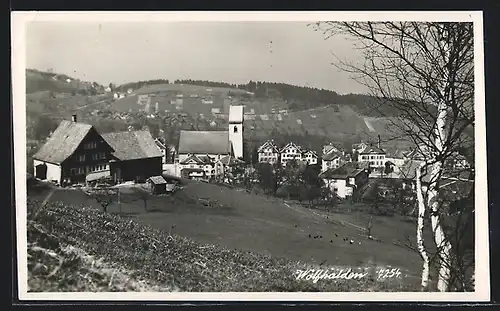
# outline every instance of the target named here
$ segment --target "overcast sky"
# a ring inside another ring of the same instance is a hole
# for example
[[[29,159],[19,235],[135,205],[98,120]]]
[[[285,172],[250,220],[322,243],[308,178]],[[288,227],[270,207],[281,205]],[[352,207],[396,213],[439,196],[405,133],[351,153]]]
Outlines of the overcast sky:
[[[27,26],[27,67],[43,70],[53,68],[54,72],[63,73],[84,80],[94,81],[106,85],[112,82],[118,84],[135,81],[162,78],[172,80],[185,78],[218,81],[230,83],[246,83],[250,80],[259,81],[281,82],[330,89],[342,94],[351,93],[365,93],[364,87],[351,80],[347,74],[340,71],[330,64],[334,61],[333,52],[341,58],[354,59],[357,54],[352,48],[352,43],[342,38],[336,37],[325,40],[322,34],[300,22],[229,22],[105,23],[34,22]]]

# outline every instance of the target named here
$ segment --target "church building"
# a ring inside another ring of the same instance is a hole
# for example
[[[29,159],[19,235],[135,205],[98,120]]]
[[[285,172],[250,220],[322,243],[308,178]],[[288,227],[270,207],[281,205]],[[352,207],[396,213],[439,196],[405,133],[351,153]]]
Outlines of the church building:
[[[243,159],[243,106],[229,106],[229,126],[228,131],[186,131],[182,130],[180,134],[178,152],[178,163],[180,167],[180,171],[197,168],[196,163],[191,163],[194,156],[199,159],[210,159],[209,163],[214,165],[214,175],[220,170],[215,167],[218,161],[228,156]]]

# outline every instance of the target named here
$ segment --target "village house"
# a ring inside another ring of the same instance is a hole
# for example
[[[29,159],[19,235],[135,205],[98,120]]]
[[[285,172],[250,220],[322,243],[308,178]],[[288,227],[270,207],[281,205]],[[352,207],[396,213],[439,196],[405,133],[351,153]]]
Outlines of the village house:
[[[385,159],[386,163],[389,162],[389,163],[393,168],[394,172],[398,172],[405,163],[407,161],[405,158],[405,154],[406,152],[402,150],[395,150],[394,152],[386,154]]]
[[[215,177],[220,178],[224,182],[231,182],[231,178],[240,178],[244,176],[236,174],[235,168],[238,167],[244,168],[245,166],[245,162],[232,156],[226,156],[222,158],[216,163],[217,170],[215,171],[218,172],[222,171],[220,174]]]
[[[369,145],[365,143],[361,142],[362,143],[353,144],[352,147],[352,153],[362,153],[365,149],[369,147]]]
[[[192,179],[210,179],[222,173],[223,169],[221,165],[216,165],[217,159],[207,154],[203,155],[190,154],[188,157],[179,162],[181,176],[185,178]]]
[[[169,164],[174,163],[176,156],[176,151],[174,146],[169,144],[166,144],[163,139],[159,138],[155,138],[155,143],[162,153],[163,155],[162,160],[163,164]]]
[[[459,168],[445,167],[440,177],[438,182],[440,190],[456,184],[469,187],[474,185],[474,170],[464,170]],[[416,171],[422,163],[421,161],[410,160],[405,163],[401,169],[399,174],[403,187],[416,191],[417,177]],[[430,168],[424,169],[421,175],[421,184],[423,193],[426,193],[431,180]]]
[[[55,182],[58,184],[72,184],[81,182],[85,182],[87,174],[96,174],[105,176],[110,174],[109,161],[112,157],[114,150],[97,131],[92,125],[77,122],[76,114],[72,116],[72,121],[63,120],[57,128],[51,135],[46,142],[33,157],[34,174],[36,178]]]
[[[331,152],[340,154],[344,155],[345,153],[340,143],[336,143],[330,142],[330,143],[323,146],[322,150],[322,154],[325,155]]]
[[[329,169],[334,169],[340,167],[344,162],[342,156],[339,152],[335,152],[335,149],[331,149],[328,153],[322,155],[321,172],[325,172]]]
[[[316,152],[312,150],[304,150],[301,155],[301,159],[308,165],[313,165],[318,164],[318,156]]]
[[[278,146],[272,141],[267,141],[259,147],[257,151],[258,153],[258,162],[261,163],[268,163],[273,164],[277,163],[280,159],[280,155]]]
[[[281,164],[285,167],[289,161],[293,160],[297,161],[301,161],[302,159],[302,155],[303,151],[301,147],[292,142],[291,142],[287,144],[280,150],[280,160]]]
[[[417,161],[424,161],[432,156],[431,148],[422,143],[417,146],[413,148],[408,152],[404,152],[404,160],[406,161],[410,160]]]
[[[378,146],[369,146],[359,153],[358,158],[358,162],[365,162],[369,163],[370,169],[373,170],[380,170],[384,168],[386,160],[385,161],[386,153],[386,152]]]
[[[162,162],[163,154],[159,149],[149,131],[126,131],[122,132],[107,133],[102,135],[104,139],[114,150],[110,164],[111,175],[115,181],[137,181],[141,182],[152,176],[162,175]]]
[[[340,198],[345,199],[345,198],[353,195],[361,186],[365,185],[368,181],[368,174],[367,170],[358,166],[354,163],[347,163],[342,166],[338,168],[333,169],[333,168],[321,173],[319,176],[324,182],[327,187]]]

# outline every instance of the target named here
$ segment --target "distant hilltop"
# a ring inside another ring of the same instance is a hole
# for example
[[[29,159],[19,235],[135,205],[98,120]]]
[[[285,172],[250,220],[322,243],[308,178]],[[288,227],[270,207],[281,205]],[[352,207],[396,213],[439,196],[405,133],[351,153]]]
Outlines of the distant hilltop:
[[[43,71],[35,69],[26,69],[26,94],[48,91],[59,93],[66,93],[95,90],[96,94],[105,91],[103,86],[96,82],[85,81],[71,77],[66,74],[56,73],[49,71]],[[94,94],[87,94],[90,95],[96,95]]]

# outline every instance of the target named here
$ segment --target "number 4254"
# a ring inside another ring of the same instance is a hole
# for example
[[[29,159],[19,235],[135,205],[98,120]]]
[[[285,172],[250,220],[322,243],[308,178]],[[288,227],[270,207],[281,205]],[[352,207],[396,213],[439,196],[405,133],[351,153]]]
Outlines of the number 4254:
[[[389,278],[399,278],[401,275],[400,269],[398,268],[393,268],[391,269],[382,269],[378,270],[377,275],[378,273],[378,278],[384,278],[382,279]]]

